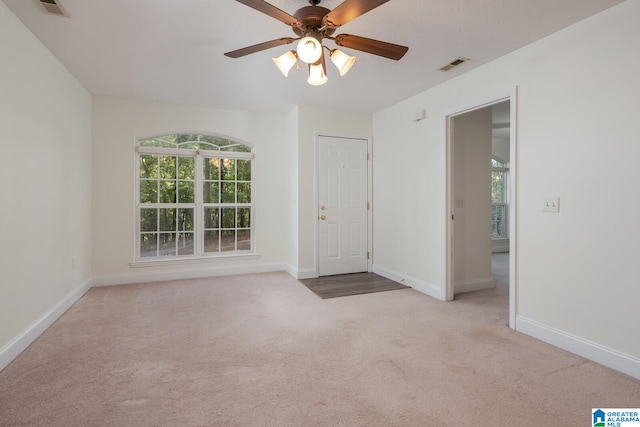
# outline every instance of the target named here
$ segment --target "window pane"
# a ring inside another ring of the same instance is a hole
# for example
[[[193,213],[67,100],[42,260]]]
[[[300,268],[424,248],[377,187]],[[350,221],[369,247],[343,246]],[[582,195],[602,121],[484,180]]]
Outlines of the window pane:
[[[250,226],[250,208],[237,208],[237,228],[249,228]]]
[[[159,256],[176,256],[176,237],[177,237],[176,233],[159,233]]]
[[[194,233],[178,233],[178,255],[194,255]]]
[[[219,208],[205,208],[204,213],[204,229],[216,229],[220,228],[220,223]]]
[[[186,180],[193,180],[195,177],[195,158],[191,157],[178,157],[178,178]]]
[[[219,231],[215,230],[204,231],[204,251],[208,253],[213,252],[220,252],[219,237]]]
[[[152,232],[157,231],[157,209],[140,209],[140,232]]]
[[[219,182],[204,182],[203,185],[204,188],[203,193],[203,203],[219,203]]]
[[[210,159],[204,159],[203,164],[203,178],[206,180],[220,180],[220,168],[219,170],[220,159],[216,158],[212,158]]]
[[[502,204],[492,205],[492,238],[506,238],[506,205]]]
[[[505,172],[492,171],[492,176],[491,186],[492,190],[492,201],[495,203],[501,203],[505,201]]]
[[[176,209],[159,209],[159,223],[160,221],[159,231],[176,231]]]
[[[220,159],[221,179],[224,180],[236,180],[236,174],[235,159]]]
[[[157,138],[151,138],[139,141],[139,146],[151,147],[155,147],[172,148],[176,145],[170,142],[172,137],[176,138],[175,135],[168,135],[170,136],[165,136]]]
[[[233,144],[235,145],[230,145],[226,147],[221,148],[222,151],[239,152],[251,152],[251,148],[243,145],[241,144]]]
[[[157,256],[157,234],[153,233],[154,234],[142,234],[140,237],[140,257],[153,257]]]
[[[240,203],[250,203],[251,201],[251,186],[250,182],[238,182],[237,185],[237,198],[238,198],[237,202]]]
[[[242,181],[250,181],[251,179],[251,161],[249,160],[237,160],[237,168],[238,176],[237,180]]]
[[[492,167],[499,168],[504,168],[506,165],[503,163],[499,161],[494,158],[492,158],[491,163]]]
[[[176,203],[176,185],[175,181],[160,181],[160,188],[159,203]]]
[[[158,168],[157,163],[157,158],[152,155],[141,155],[140,158],[139,169],[139,174],[140,178],[150,178],[154,179],[157,178],[157,172]]]
[[[158,201],[157,180],[140,180],[140,203],[157,203]]]
[[[227,228],[225,229],[235,228],[235,221],[236,209],[234,208],[222,208],[222,227],[220,228]]]
[[[195,203],[195,196],[194,191],[195,183],[192,181],[180,181],[178,184],[178,203]]]
[[[172,156],[159,156],[159,178],[164,179],[176,179],[176,157]]]
[[[221,236],[221,251],[225,252],[226,251],[236,251],[236,230],[223,230]]]
[[[251,234],[250,230],[238,230],[237,233],[237,250],[250,250],[251,248]]]
[[[235,198],[236,184],[235,182],[221,182],[221,191],[222,203],[234,203],[236,202]]]
[[[177,231],[194,231],[194,208],[182,208],[178,210],[177,227]]]

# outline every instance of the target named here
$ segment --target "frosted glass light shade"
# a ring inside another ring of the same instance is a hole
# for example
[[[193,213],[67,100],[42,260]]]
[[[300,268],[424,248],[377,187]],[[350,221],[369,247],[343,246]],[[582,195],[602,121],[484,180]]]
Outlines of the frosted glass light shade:
[[[285,77],[288,77],[288,73],[293,66],[297,61],[297,57],[295,51],[289,51],[277,58],[271,58],[279,70],[283,73]]]
[[[317,65],[310,65],[309,70],[309,77],[307,81],[310,85],[318,86],[324,84],[328,81],[328,77],[326,76],[322,63]]]
[[[304,62],[310,64],[317,62],[320,58],[322,54],[322,46],[321,41],[311,36],[306,36],[299,41],[297,47],[297,53],[299,58]]]
[[[340,76],[344,76],[350,69],[356,60],[356,56],[351,56],[335,48],[330,54],[330,58],[333,63],[339,71]]]

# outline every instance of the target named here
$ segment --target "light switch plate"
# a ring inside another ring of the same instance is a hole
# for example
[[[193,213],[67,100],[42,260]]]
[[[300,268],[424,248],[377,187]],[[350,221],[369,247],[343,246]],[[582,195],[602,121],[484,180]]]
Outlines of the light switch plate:
[[[559,211],[559,197],[545,197],[544,200],[543,207],[543,211],[546,212],[558,213]]]

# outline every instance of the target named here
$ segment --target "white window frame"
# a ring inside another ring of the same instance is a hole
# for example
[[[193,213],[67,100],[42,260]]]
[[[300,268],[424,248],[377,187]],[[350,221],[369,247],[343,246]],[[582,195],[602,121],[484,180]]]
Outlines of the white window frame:
[[[137,145],[135,150],[136,174],[134,195],[135,199],[135,260],[129,264],[133,267],[142,267],[156,265],[178,264],[216,261],[226,261],[239,258],[246,259],[254,259],[260,257],[255,248],[255,154],[251,145],[238,142],[226,137],[221,138],[248,147],[252,152],[241,152],[217,150],[203,150],[183,148],[150,147]],[[179,255],[148,257],[141,257],[140,251],[141,235],[140,213],[145,204],[140,203],[140,155],[162,155],[186,157],[193,157],[195,165],[194,189],[195,203],[187,203],[153,204],[153,208],[194,208],[194,255]],[[250,249],[209,253],[204,253],[204,213],[205,207],[203,193],[203,161],[213,158],[245,160],[251,160],[251,203],[224,203],[220,200],[216,203],[208,203],[206,207],[246,207],[250,209]],[[149,138],[140,138],[141,141]]]

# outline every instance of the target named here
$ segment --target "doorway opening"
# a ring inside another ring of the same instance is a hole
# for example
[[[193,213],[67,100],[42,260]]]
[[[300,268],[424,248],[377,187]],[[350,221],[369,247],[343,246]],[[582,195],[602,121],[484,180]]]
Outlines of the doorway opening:
[[[446,300],[468,298],[468,292],[483,291],[475,296],[491,296],[497,305],[508,306],[508,323],[511,328],[515,328],[515,286],[516,244],[515,149],[515,110],[516,104],[515,90],[510,95],[481,104],[458,110],[446,116],[447,131],[446,146],[446,234]]]

